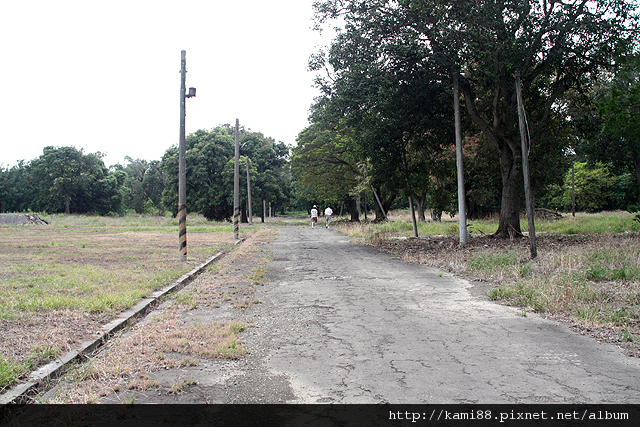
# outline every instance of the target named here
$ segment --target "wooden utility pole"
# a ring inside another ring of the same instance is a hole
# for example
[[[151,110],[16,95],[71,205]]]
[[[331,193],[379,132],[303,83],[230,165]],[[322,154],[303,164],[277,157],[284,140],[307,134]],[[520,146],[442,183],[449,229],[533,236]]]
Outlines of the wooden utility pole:
[[[233,216],[234,230],[234,239],[239,240],[239,219],[240,215],[239,194],[239,119],[236,119],[235,132],[235,151],[234,174],[234,212]]]
[[[524,185],[529,234],[531,259],[535,259],[537,256],[535,233],[534,212],[533,200],[530,182],[529,161],[528,157],[529,151],[526,125],[525,120],[525,114],[522,101],[521,86],[521,80],[520,71],[516,71],[515,76],[515,84],[519,122],[519,128],[521,137],[522,160]]]
[[[186,92],[186,51],[181,50],[181,76],[180,99],[180,124],[179,147],[179,178],[178,201],[179,235],[179,261],[187,261],[186,210],[186,164],[185,157],[186,147],[185,138]]]
[[[459,233],[459,245],[466,245],[468,240],[467,234],[466,211],[466,205],[464,179],[463,155],[462,150],[461,116],[460,109],[458,71],[454,68],[452,73],[453,77],[454,106],[455,122],[456,155],[457,173],[458,199]]]

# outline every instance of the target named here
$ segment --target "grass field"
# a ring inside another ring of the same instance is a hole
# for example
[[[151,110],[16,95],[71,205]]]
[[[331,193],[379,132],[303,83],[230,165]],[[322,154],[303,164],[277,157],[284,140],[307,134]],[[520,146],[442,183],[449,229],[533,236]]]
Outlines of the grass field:
[[[116,314],[129,308],[142,298],[166,285],[219,251],[234,246],[232,224],[210,222],[196,215],[190,215],[187,223],[188,261],[178,261],[178,224],[175,218],[132,216],[119,218],[82,216],[42,216],[51,223],[47,226],[0,226],[0,391],[14,383],[16,379],[40,365],[69,350],[72,345],[87,338]],[[241,227],[241,237],[253,232],[251,228]]]
[[[458,223],[456,218],[447,218],[441,223],[430,222],[419,224],[419,239],[414,239],[409,213],[405,211],[391,212],[389,221],[375,224],[338,222],[338,229],[359,241],[376,246],[410,261],[432,266],[467,277],[472,282],[474,290],[478,289],[491,299],[520,307],[523,315],[534,312],[565,321],[578,330],[604,340],[617,343],[631,355],[640,357],[640,235],[632,214],[625,212],[607,212],[595,214],[580,214],[552,221],[536,220],[538,258],[531,260],[528,239],[505,240],[493,238],[489,235],[497,229],[497,221],[469,221],[469,244],[463,247],[458,244]],[[520,222],[526,231],[527,220]]]
[[[215,253],[234,244],[230,223],[213,223],[192,214],[188,220],[188,262],[178,262],[177,220],[172,218],[131,216],[120,218],[76,216],[48,216],[49,226],[0,226],[0,392],[13,384],[22,376],[67,351],[79,341],[85,340],[117,314],[151,292],[168,284]],[[555,221],[535,221],[538,240],[538,259],[530,260],[527,239],[509,240],[494,239],[489,236],[498,227],[495,220],[469,222],[470,243],[462,248],[458,244],[457,218],[446,218],[440,223],[430,222],[419,224],[420,239],[413,239],[408,211],[390,212],[390,222],[352,224],[343,219],[334,222],[334,227],[359,242],[374,245],[406,260],[432,266],[466,277],[473,285],[472,290],[494,300],[520,307],[523,316],[535,312],[569,322],[577,330],[620,345],[631,355],[640,356],[640,234],[631,214],[618,212],[571,216]],[[308,226],[306,216],[277,218],[271,224]],[[253,227],[240,226],[241,237],[247,237],[262,226],[258,221]],[[264,270],[255,270],[251,280],[259,283]]]

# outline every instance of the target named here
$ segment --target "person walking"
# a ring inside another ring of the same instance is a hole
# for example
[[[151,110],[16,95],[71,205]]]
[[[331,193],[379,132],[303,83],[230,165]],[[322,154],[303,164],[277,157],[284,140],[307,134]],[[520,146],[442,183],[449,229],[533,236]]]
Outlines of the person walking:
[[[311,228],[315,228],[317,224],[318,218],[318,212],[317,207],[315,204],[311,210]]]
[[[330,205],[328,205],[324,212],[325,216],[326,224],[326,228],[329,228],[333,212]]]

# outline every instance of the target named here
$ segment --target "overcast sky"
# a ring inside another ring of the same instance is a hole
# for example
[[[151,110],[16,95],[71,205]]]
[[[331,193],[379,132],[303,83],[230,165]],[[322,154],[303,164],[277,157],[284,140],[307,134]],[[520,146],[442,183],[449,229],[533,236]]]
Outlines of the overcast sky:
[[[41,155],[45,146],[73,146],[84,149],[85,153],[104,152],[106,166],[124,162],[124,156],[158,161],[167,148],[179,141],[180,50],[186,50],[187,87],[197,87],[197,96],[186,101],[186,134],[239,120],[241,125],[293,146],[296,136],[307,124],[308,109],[319,91],[312,87],[314,74],[306,69],[309,56],[330,40],[312,30],[312,0],[118,0],[100,1],[78,0],[0,0],[0,46],[2,54],[0,73],[0,165],[13,166],[19,160],[31,160]]]

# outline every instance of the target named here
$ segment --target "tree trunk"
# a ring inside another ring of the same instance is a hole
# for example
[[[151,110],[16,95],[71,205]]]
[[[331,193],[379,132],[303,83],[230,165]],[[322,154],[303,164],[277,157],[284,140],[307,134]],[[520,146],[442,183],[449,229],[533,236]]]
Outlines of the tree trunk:
[[[493,236],[503,238],[523,237],[520,226],[519,213],[520,206],[519,179],[520,174],[519,159],[520,145],[498,135],[504,135],[505,128],[516,130],[517,111],[516,105],[507,105],[503,108],[508,112],[512,112],[516,114],[507,114],[506,118],[501,116],[497,108],[500,94],[503,89],[506,93],[502,99],[516,101],[507,88],[496,89],[494,101],[494,119],[492,124],[484,120],[479,113],[474,103],[475,98],[468,83],[461,86],[469,116],[487,138],[489,143],[500,151],[500,165],[503,188],[502,193],[499,228]]]
[[[634,150],[633,155],[633,159],[635,171],[636,180],[637,184],[637,192],[640,192],[640,151],[638,151]]]
[[[415,201],[416,199],[417,209],[417,218],[418,222],[422,222],[422,223],[426,222],[425,212],[426,198],[426,192],[421,193],[423,194],[418,195],[414,195]]]
[[[353,222],[359,222],[359,212],[355,198],[351,197],[349,197],[346,201],[346,207],[350,214],[350,221]]]
[[[520,171],[518,161],[514,157],[508,144],[504,144],[500,158],[500,165],[503,185],[499,225],[494,237],[509,238],[519,238],[523,237],[520,226],[520,195],[518,183]]]
[[[247,208],[247,204],[245,200],[241,200],[240,205],[240,209],[241,215],[240,222],[243,223],[248,223]]]
[[[65,195],[65,215],[70,215],[70,197],[69,195]]]
[[[381,189],[374,189],[374,199],[377,194],[380,204],[376,203],[374,204],[375,208],[376,217],[374,221],[382,221],[386,219],[386,215],[388,212],[396,197],[395,194],[388,194]]]

